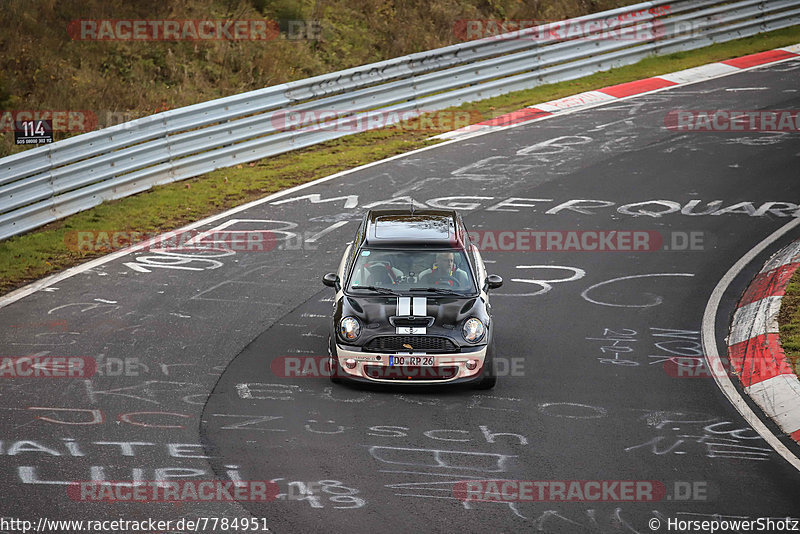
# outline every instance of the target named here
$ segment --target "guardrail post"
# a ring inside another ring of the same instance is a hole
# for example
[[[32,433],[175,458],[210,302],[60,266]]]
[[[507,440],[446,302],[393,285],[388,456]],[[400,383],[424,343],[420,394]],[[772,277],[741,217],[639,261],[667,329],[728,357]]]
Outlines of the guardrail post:
[[[53,170],[54,170],[53,151],[52,144],[47,144],[47,151],[48,167],[47,171],[48,175],[48,186],[51,192],[50,199],[54,197],[56,193],[55,188],[55,180]],[[56,219],[59,218],[56,208],[52,206],[50,211]]]

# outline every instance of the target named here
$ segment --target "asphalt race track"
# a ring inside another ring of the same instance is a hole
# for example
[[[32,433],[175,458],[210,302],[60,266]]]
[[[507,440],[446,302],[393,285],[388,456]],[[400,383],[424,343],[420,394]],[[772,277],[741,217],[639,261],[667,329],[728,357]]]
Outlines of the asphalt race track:
[[[283,195],[206,224],[200,230],[270,230],[279,240],[270,251],[137,252],[76,275],[0,309],[0,325],[6,357],[36,354],[95,358],[101,371],[92,378],[7,379],[0,390],[2,499],[7,516],[89,519],[263,516],[273,532],[650,532],[649,520],[690,519],[799,516],[800,475],[750,428],[709,377],[676,377],[669,358],[701,358],[700,322],[711,291],[734,262],[791,219],[800,198],[800,138],[790,133],[669,131],[663,124],[669,110],[799,110],[800,61],[796,60],[618,102],[418,152]],[[319,279],[335,269],[366,208],[422,205],[463,209],[468,228],[481,231],[657,231],[666,246],[654,251],[484,251],[488,271],[503,276],[506,285],[491,294],[501,377],[493,390],[359,388],[333,385],[326,377],[286,377],[281,358],[327,356],[328,317],[333,294]],[[213,479],[274,480],[287,496],[270,503],[106,503],[74,501],[65,490],[70,481],[107,480]],[[659,481],[667,495],[655,502],[463,502],[453,494],[456,482],[481,479]],[[720,351],[737,298],[771,251],[799,235],[796,228],[753,262],[728,288],[717,320]]]

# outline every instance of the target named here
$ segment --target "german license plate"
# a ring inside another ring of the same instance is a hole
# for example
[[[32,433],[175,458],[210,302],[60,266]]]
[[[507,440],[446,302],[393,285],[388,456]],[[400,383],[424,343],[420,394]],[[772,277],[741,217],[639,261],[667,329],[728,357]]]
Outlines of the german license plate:
[[[389,366],[422,366],[424,367],[433,366],[435,361],[434,357],[426,356],[393,356],[389,355]]]

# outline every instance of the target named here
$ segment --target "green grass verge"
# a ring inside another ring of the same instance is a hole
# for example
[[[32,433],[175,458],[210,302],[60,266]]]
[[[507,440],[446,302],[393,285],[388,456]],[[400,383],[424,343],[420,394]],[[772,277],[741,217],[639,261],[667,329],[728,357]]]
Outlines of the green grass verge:
[[[0,242],[0,294],[6,293],[31,281],[104,254],[100,252],[86,253],[67,247],[68,236],[75,231],[102,230],[151,232],[170,230],[280,190],[326,176],[336,172],[436,143],[428,138],[441,132],[395,127],[382,130],[361,133],[305,149],[291,152],[233,168],[222,169],[202,176],[163,186],[123,199],[106,203],[25,234]],[[493,117],[530,105],[582,92],[793,44],[800,42],[800,25],[790,28],[691,51],[644,59],[636,64],[599,73],[576,80],[547,85],[461,106],[465,110],[477,110],[484,119]]]
[[[781,344],[787,357],[797,374],[800,375],[800,270],[796,271],[787,288],[784,296],[781,302],[781,307],[779,315],[780,337]]]

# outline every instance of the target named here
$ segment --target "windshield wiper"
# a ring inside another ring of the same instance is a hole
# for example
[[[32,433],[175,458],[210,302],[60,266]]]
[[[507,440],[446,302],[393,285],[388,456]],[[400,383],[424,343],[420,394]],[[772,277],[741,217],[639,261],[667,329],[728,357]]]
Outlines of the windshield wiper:
[[[429,288],[412,288],[408,291],[415,292],[430,292],[439,294],[450,295],[462,295],[462,293],[459,293],[452,290],[441,288],[427,287]]]
[[[354,285],[356,286],[351,286],[351,290],[370,290],[382,294],[397,295],[397,293],[390,289],[381,287],[373,286],[372,285],[368,286]]]

